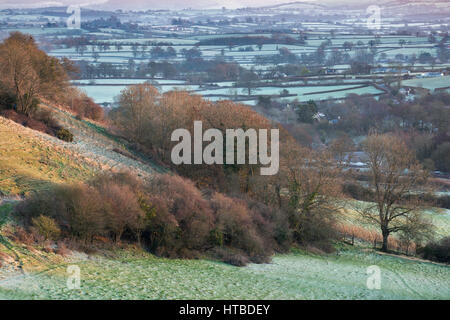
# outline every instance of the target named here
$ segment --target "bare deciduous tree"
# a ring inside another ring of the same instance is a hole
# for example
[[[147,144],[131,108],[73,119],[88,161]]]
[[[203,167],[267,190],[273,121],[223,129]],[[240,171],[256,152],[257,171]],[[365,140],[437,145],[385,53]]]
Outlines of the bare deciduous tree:
[[[37,98],[44,97],[55,100],[64,93],[65,89],[69,86],[67,71],[72,72],[76,69],[65,60],[61,62],[57,58],[48,56],[45,52],[39,49],[32,36],[23,34],[19,32],[12,32],[11,35],[0,44],[0,73],[2,76],[0,79],[0,91],[14,97],[16,104],[16,110],[21,113],[28,115],[32,113],[37,104]]]
[[[356,207],[356,211],[367,221],[378,226],[381,230],[383,240],[382,251],[388,251],[388,239],[391,234],[397,232],[418,234],[429,229],[430,223],[428,223],[423,215],[423,208],[427,204],[414,194],[420,187],[421,191],[427,180],[427,173],[418,162],[412,152],[401,139],[392,135],[371,133],[364,144],[364,150],[368,156],[367,165],[369,169],[369,184],[374,192],[374,203]]]
[[[10,92],[12,94],[16,97],[17,105],[17,110],[22,113],[27,114],[31,113],[32,103],[32,99],[39,90],[39,85],[38,76],[33,68],[32,62],[28,50],[27,51],[28,44],[14,39],[13,39],[8,42],[0,46],[0,72],[2,76],[0,83],[2,91]]]
[[[157,90],[152,85],[145,84],[128,87],[122,91],[118,101],[120,106],[112,116],[116,123],[118,125],[124,130],[128,132],[130,136],[138,142],[143,142],[144,136],[149,133],[145,130],[152,115],[159,95]]]

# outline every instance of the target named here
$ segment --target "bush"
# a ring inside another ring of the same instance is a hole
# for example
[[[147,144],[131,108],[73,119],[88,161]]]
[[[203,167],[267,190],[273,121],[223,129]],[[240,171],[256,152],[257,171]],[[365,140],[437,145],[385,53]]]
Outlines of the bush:
[[[88,97],[85,93],[76,88],[73,87],[66,91],[65,97],[63,102],[76,114],[77,119],[81,119],[86,118],[96,121],[101,121],[104,117],[104,111],[102,107],[94,102],[92,98]]]
[[[102,175],[94,179],[87,184],[78,184],[66,186],[58,186],[51,189],[34,194],[16,207],[16,212],[26,226],[32,226],[41,213],[45,211],[45,216],[53,219],[59,226],[66,237],[73,237],[85,241],[91,241],[95,238],[107,236],[119,241],[124,233],[132,234],[135,239],[139,228],[139,223],[143,218],[143,214],[138,197],[140,184],[136,179],[125,173],[121,173],[113,175]]]
[[[354,199],[364,201],[373,201],[374,195],[372,191],[370,189],[362,187],[362,186],[355,183],[347,182],[343,184],[343,192],[348,195]]]
[[[76,113],[79,118],[87,118],[95,121],[99,121],[103,120],[104,116],[104,112],[102,107],[94,102],[91,98],[86,97],[84,98],[75,100],[74,104],[73,109]]]
[[[450,236],[442,239],[438,242],[433,242],[429,243],[424,247],[417,250],[420,255],[425,259],[427,259],[445,263],[450,263]]]
[[[23,223],[27,226],[33,225],[33,218],[38,217],[44,211],[46,216],[54,219],[59,225],[63,233],[68,237],[74,237],[83,241],[91,241],[95,235],[104,235],[106,232],[104,213],[102,209],[102,198],[98,191],[91,187],[83,184],[79,184],[68,186],[58,186],[50,190],[37,193],[30,197],[16,208],[17,213],[22,219]]]
[[[126,230],[134,231],[138,229],[140,222],[143,218],[143,212],[140,206],[137,195],[133,190],[133,187],[129,185],[105,181],[96,181],[96,189],[101,195],[106,222],[106,228],[113,236],[116,242],[120,242],[122,236]]]
[[[331,252],[335,250],[330,242],[338,238],[338,233],[335,227],[335,218],[328,212],[320,210],[308,213],[304,212],[292,214],[291,219],[291,225],[293,229],[293,240],[302,247],[315,247],[326,252]]]
[[[35,114],[33,116],[34,119],[43,122],[47,127],[55,129],[59,129],[59,126],[57,122],[53,116],[53,114],[50,110],[46,109],[39,108]]]
[[[51,135],[56,137],[56,133],[60,128],[56,122],[52,117],[51,112],[50,114],[46,112],[42,113],[40,111],[35,114],[33,118],[29,116],[22,114],[18,113],[11,109],[7,109],[9,110],[4,110],[0,111],[0,115],[13,121],[17,123],[30,128],[31,129]]]
[[[229,264],[240,267],[246,265],[250,262],[246,254],[241,251],[235,249],[229,248],[214,248],[214,249],[210,251],[210,254],[217,259]]]
[[[70,253],[71,252],[68,248],[65,242],[61,241],[60,240],[57,244],[57,248],[55,252],[57,254],[63,256],[68,256]]]
[[[6,92],[1,92],[0,95],[0,110],[13,109],[16,103],[16,97]]]
[[[144,236],[148,244],[156,253],[167,256],[179,256],[182,248],[185,256],[189,253],[195,255],[195,251],[202,251],[206,248],[209,235],[213,227],[213,215],[208,203],[192,182],[177,176],[163,175],[153,179],[146,190],[148,195],[144,200],[148,221]]]
[[[258,234],[262,235],[266,248],[272,248],[276,251],[283,252],[289,249],[292,240],[292,236],[289,227],[289,223],[287,215],[280,209],[270,207],[260,202],[253,200],[247,200],[247,205],[251,212],[253,224],[254,224]]]
[[[35,234],[28,232],[23,228],[19,226],[18,225],[15,229],[13,236],[12,234],[12,238],[14,241],[18,241],[22,243],[27,245],[31,245],[35,243],[37,239]]]
[[[46,240],[56,240],[60,235],[61,231],[55,220],[49,217],[42,215],[38,216],[40,217],[32,218],[32,223],[33,227],[39,235],[43,236],[45,241]]]
[[[55,239],[60,233],[63,239],[76,239],[86,247],[88,243],[102,239],[120,241],[124,239],[142,244],[150,251],[158,255],[169,257],[196,258],[205,253],[211,254],[216,258],[235,265],[244,265],[249,262],[261,263],[266,262],[274,251],[288,249],[290,242],[289,224],[286,216],[281,212],[255,201],[248,201],[228,197],[216,192],[207,197],[190,181],[179,176],[163,175],[154,176],[151,181],[144,183],[127,173],[103,174],[84,184],[57,186],[52,189],[36,193],[15,207],[16,215],[27,228],[33,229],[45,239]]]
[[[266,247],[262,235],[259,234],[252,218],[252,212],[249,210],[244,201],[230,198],[216,192],[211,199],[211,205],[213,209],[215,217],[215,229],[220,239],[222,239],[223,246],[235,248],[241,250],[254,262],[260,262],[267,259],[273,252],[271,246]],[[269,230],[268,239],[273,230]]]
[[[58,130],[56,134],[57,138],[59,138],[61,140],[68,142],[73,142],[73,134],[69,131],[67,129],[61,128],[63,129]]]

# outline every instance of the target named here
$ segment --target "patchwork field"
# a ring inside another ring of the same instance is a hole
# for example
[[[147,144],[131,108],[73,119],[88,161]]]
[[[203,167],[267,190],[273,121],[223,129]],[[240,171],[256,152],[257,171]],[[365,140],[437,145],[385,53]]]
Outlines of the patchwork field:
[[[363,86],[355,84],[348,84],[346,85],[310,86],[288,87],[262,87],[256,88],[251,91],[251,96],[247,97],[254,102],[259,95],[272,95],[279,96],[284,89],[291,95],[288,99],[285,97],[282,99],[292,101],[296,99],[300,101],[336,99],[344,99],[348,94],[352,94],[365,95],[363,94],[376,95],[384,93],[372,86]],[[219,88],[209,89],[203,89],[198,85],[188,85],[178,84],[169,80],[164,80],[169,84],[165,84],[163,80],[157,80],[155,85],[161,93],[173,90],[186,90],[203,96],[207,99],[213,101],[228,99],[233,99],[234,95],[247,96],[247,88],[238,88],[233,86],[234,82],[229,82],[217,83]],[[127,85],[146,82],[143,80],[123,79],[128,81],[123,82],[119,79],[102,79],[94,84],[80,84],[76,86],[85,92],[89,96],[93,98],[96,103],[113,103],[115,99]],[[289,85],[296,84],[291,82]],[[80,83],[87,83],[85,81]]]
[[[445,88],[450,87],[450,76],[439,76],[441,77],[424,78],[420,78],[407,80],[403,81],[403,86],[420,87],[425,88],[430,90],[433,91],[439,88]]]

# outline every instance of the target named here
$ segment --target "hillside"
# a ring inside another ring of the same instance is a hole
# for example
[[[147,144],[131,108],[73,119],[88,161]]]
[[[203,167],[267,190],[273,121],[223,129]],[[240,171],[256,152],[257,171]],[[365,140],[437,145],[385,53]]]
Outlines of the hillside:
[[[448,299],[450,295],[450,269],[445,265],[403,257],[397,257],[376,253],[367,243],[357,242],[354,246],[338,245],[338,252],[327,255],[314,255],[301,251],[275,255],[270,264],[253,264],[240,268],[208,260],[174,260],[157,257],[133,246],[125,246],[120,249],[108,250],[103,249],[90,254],[71,251],[62,256],[38,245],[32,246],[17,242],[10,237],[0,237],[0,299],[237,299],[415,299]],[[15,196],[47,188],[53,184],[84,181],[101,171],[131,170],[145,179],[161,169],[127,148],[126,142],[110,134],[100,125],[77,119],[69,113],[54,106],[40,105],[44,108],[51,108],[60,123],[74,133],[74,143],[67,143],[45,134],[24,127],[0,116],[0,130],[2,138],[0,142],[0,189],[5,201]],[[82,269],[82,286],[80,290],[71,291],[66,289],[66,268],[74,263]],[[366,268],[371,265],[380,266],[382,273],[382,290],[369,290],[366,286]],[[371,235],[375,233],[359,223],[357,218],[350,211],[341,215],[340,221],[350,232],[368,230]],[[448,212],[432,212],[441,234],[448,234]],[[0,203],[1,215],[11,210],[11,206]],[[121,150],[126,156],[113,150]]]
[[[2,138],[0,142],[0,196],[8,196],[20,195],[45,188],[52,184],[68,182],[83,181],[93,176],[95,172],[113,170],[111,171],[130,170],[143,177],[147,177],[160,168],[148,165],[148,159],[140,160],[140,156],[135,154],[131,158],[125,155],[132,155],[131,151],[127,150],[126,143],[118,138],[109,134],[100,126],[90,122],[77,119],[72,115],[55,107],[40,105],[44,108],[51,108],[54,112],[55,117],[60,123],[74,134],[74,143],[64,142],[56,138],[40,132],[32,130],[0,116],[0,133]]]
[[[450,299],[450,267],[428,262],[410,260],[400,257],[382,255],[374,252],[343,246],[337,254],[322,256],[296,251],[283,255],[276,255],[271,263],[259,265],[253,264],[243,268],[234,267],[223,263],[205,260],[186,260],[157,258],[147,253],[134,250],[116,252],[107,256],[78,254],[62,261],[51,255],[34,260],[35,271],[25,274],[18,273],[0,274],[0,299]],[[66,267],[74,263],[81,268],[81,284],[80,290],[68,290],[66,286],[67,277]],[[371,290],[366,287],[367,267],[372,265],[379,266],[382,274],[381,290]]]

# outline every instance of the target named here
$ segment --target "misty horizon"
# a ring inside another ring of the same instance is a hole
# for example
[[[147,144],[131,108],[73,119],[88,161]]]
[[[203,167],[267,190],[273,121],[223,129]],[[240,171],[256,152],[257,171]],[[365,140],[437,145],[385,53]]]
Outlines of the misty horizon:
[[[291,0],[231,0],[227,1],[213,0],[174,0],[163,2],[155,0],[130,0],[125,3],[119,0],[57,0],[41,1],[37,2],[32,0],[22,0],[18,1],[10,0],[6,0],[0,3],[0,9],[23,9],[34,8],[57,7],[63,7],[73,5],[78,5],[89,9],[110,10],[119,10],[117,9],[138,11],[141,10],[161,10],[165,9],[169,10],[192,9],[219,9],[224,7],[227,9],[234,9],[248,7],[260,7],[293,3],[300,3],[320,5],[347,5],[353,8],[371,5],[373,1],[363,0],[326,0],[322,1],[316,0],[303,0],[299,1]],[[383,0],[376,3],[381,4],[387,2],[396,2]],[[421,1],[422,2],[434,2],[429,0]],[[416,0],[411,0],[408,2],[413,2]]]

